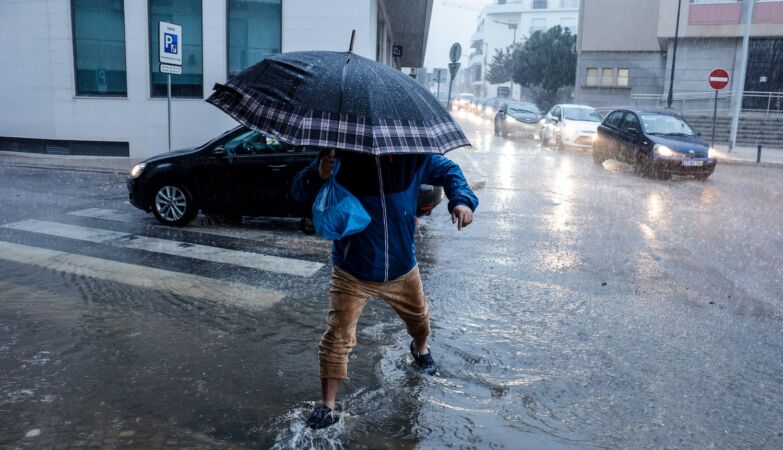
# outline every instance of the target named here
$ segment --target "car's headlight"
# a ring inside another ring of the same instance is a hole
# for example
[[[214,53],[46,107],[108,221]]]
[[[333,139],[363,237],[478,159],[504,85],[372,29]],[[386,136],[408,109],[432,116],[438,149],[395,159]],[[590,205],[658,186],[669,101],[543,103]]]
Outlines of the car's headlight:
[[[713,147],[709,147],[708,152],[708,157],[713,158],[719,157],[718,156],[719,152],[714,148]]]
[[[658,156],[667,157],[671,157],[675,156],[675,152],[665,145],[657,144],[654,147],[654,151]]]
[[[591,136],[593,142],[597,141],[599,137],[597,133],[596,133]]]
[[[141,175],[147,164],[143,163],[139,163],[134,166],[131,170],[130,174],[132,178],[135,178]]]

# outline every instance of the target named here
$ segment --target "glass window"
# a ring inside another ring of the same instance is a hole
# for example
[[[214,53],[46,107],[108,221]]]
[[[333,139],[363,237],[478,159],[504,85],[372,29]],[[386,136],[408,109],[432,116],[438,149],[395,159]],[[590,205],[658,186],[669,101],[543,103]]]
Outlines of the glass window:
[[[531,34],[537,31],[546,31],[547,27],[546,20],[545,18],[534,18],[536,19],[532,19],[531,23],[530,32]]]
[[[603,68],[602,71],[602,75],[601,84],[604,86],[610,86],[614,84],[613,69],[611,68]]]
[[[547,0],[533,0],[532,5],[532,9],[547,9]]]
[[[242,156],[258,156],[270,154],[285,153],[290,153],[295,152],[295,148],[272,137],[262,134],[257,131],[251,130],[244,128],[239,134],[233,137],[223,144],[225,155],[229,157]],[[304,148],[300,148],[298,152],[304,151]]]
[[[565,119],[579,121],[597,122],[601,122],[602,118],[598,111],[592,108],[580,107],[564,107],[563,110]]]
[[[617,80],[617,86],[626,87],[630,86],[629,85],[629,69],[618,69]]]
[[[608,116],[606,120],[606,124],[615,128],[618,128],[620,124],[622,118],[625,113],[622,111],[615,111]]]
[[[158,35],[159,31],[159,22],[163,21],[173,23],[182,26],[182,75],[172,75],[172,97],[203,97],[203,63],[202,40],[202,0],[149,0],[149,27],[151,86],[151,97],[165,97],[167,93],[167,75],[160,72]]]
[[[586,85],[589,86],[597,86],[598,84],[598,69],[596,68],[587,68],[587,72]]]
[[[641,117],[645,132],[649,134],[678,135],[692,136],[696,134],[694,130],[686,123],[681,119],[675,116],[666,114],[642,114]]]
[[[576,28],[576,19],[574,18],[561,18],[560,22],[561,27],[565,30],[569,30],[573,34]]]
[[[560,5],[561,9],[577,9],[578,7],[578,0],[560,0]]]
[[[281,0],[229,0],[228,5],[228,75],[232,76],[270,56],[280,53],[281,49]]]
[[[76,95],[115,96],[127,96],[124,11],[124,1],[72,0],[72,19],[76,88]]]
[[[641,131],[639,121],[635,114],[631,113],[627,113],[624,119],[622,129],[624,130],[633,129]]]

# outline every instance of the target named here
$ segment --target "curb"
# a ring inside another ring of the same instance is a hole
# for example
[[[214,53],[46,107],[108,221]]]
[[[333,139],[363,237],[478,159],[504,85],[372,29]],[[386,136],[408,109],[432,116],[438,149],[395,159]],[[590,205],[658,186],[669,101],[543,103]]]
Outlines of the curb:
[[[721,165],[744,166],[749,167],[774,168],[779,169],[783,169],[783,163],[769,162],[762,162],[758,163],[754,161],[742,160],[726,160],[718,159],[718,164]]]
[[[47,170],[61,170],[79,172],[97,173],[116,174],[118,175],[125,172],[124,170],[105,168],[76,167],[70,166],[46,165],[24,164],[26,163],[5,162],[0,162],[0,167],[12,167]]]

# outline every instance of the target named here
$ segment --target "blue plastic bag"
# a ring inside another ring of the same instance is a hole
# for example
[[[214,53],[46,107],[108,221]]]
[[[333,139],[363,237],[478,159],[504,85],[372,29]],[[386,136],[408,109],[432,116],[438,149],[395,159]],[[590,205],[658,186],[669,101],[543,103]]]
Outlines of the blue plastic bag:
[[[335,181],[335,176],[339,168],[339,160],[335,160],[333,172],[322,187],[318,194],[312,207],[313,221],[316,233],[329,240],[337,240],[361,232],[369,225],[371,218],[357,198]]]

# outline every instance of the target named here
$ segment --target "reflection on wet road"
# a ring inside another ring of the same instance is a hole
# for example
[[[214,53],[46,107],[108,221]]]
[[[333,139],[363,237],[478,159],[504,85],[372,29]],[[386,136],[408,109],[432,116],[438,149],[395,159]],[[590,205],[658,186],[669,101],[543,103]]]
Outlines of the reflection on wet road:
[[[722,448],[783,446],[783,304],[783,227],[779,218],[783,170],[721,166],[706,184],[691,180],[657,181],[636,177],[627,166],[610,161],[597,168],[586,151],[554,151],[529,140],[510,140],[492,136],[490,123],[462,114],[463,123],[474,146],[450,155],[464,166],[476,164],[488,177],[474,225],[457,234],[442,204],[422,224],[418,237],[420,264],[433,319],[432,350],[442,369],[439,376],[425,379],[411,369],[404,326],[381,301],[371,301],[359,323],[358,345],[350,362],[351,380],[343,387],[343,421],[333,429],[315,433],[305,429],[301,418],[319,396],[316,352],[326,306],[328,267],[327,245],[298,232],[296,223],[256,220],[235,228],[202,222],[187,230],[164,229],[124,204],[122,180],[102,175],[84,176],[5,168],[0,183],[0,244],[42,248],[79,258],[109,261],[105,270],[128,265],[282,293],[283,298],[260,309],[194,294],[188,286],[168,291],[78,272],[49,267],[0,258],[0,446],[48,447],[56,441],[78,446],[276,448]],[[98,239],[73,239],[86,229],[93,236],[135,236],[210,248],[199,254],[173,251],[170,243],[136,248]],[[70,225],[55,232],[54,222]]]

